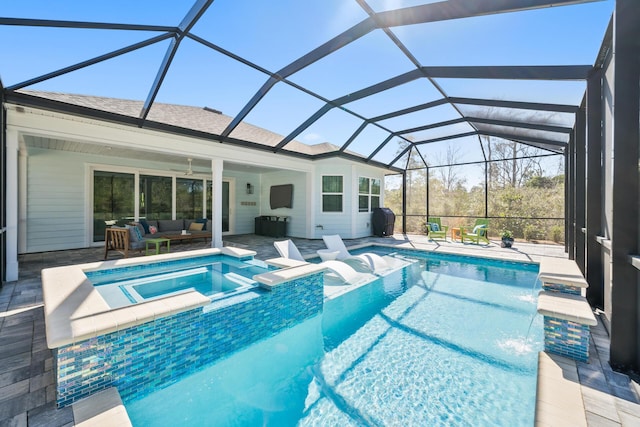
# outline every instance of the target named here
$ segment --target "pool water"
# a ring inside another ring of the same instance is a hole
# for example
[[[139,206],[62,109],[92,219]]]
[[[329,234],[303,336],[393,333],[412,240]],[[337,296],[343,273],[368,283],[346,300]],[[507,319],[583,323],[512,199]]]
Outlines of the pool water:
[[[190,290],[196,290],[206,296],[215,297],[256,286],[253,276],[268,271],[269,267],[261,261],[251,259],[241,260],[223,255],[204,257],[162,262],[129,267],[122,267],[108,270],[88,271],[84,273],[112,308],[116,308],[178,293]]]
[[[220,425],[225,426],[311,426],[412,425],[533,426],[535,399],[537,354],[542,348],[542,321],[536,314],[537,266],[429,254],[419,256],[420,268],[391,274],[333,300],[326,300],[323,314],[236,353],[168,387],[124,402],[134,426]]]

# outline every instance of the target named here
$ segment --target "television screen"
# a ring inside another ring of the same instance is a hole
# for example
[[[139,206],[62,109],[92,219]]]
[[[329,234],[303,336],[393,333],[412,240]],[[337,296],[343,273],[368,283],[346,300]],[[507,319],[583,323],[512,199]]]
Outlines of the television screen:
[[[286,184],[282,185],[270,186],[270,205],[271,209],[283,208],[292,208],[293,184]]]

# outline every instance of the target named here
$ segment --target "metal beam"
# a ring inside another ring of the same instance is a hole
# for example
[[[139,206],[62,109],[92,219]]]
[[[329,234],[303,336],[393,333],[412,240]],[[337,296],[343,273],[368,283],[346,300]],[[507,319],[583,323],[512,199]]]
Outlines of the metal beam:
[[[441,127],[452,125],[460,123],[465,123],[468,121],[464,118],[458,118],[450,120],[439,122],[427,125],[401,130],[396,132],[398,134],[404,134],[422,131],[436,128]]]
[[[576,116],[575,131],[575,215],[575,248],[576,262],[584,276],[585,270],[585,234],[583,231],[585,228],[585,202],[586,198],[585,194],[586,188],[585,184],[586,178],[586,97],[581,108]]]
[[[640,12],[637,0],[616,0],[615,5],[614,46],[615,57],[613,99],[615,106],[613,121],[613,139],[615,147],[615,156],[613,156],[612,211],[611,258],[611,298],[610,365],[617,370],[640,372],[640,298],[639,271],[631,263],[628,256],[640,253],[639,242],[640,223],[638,200],[640,193],[640,181],[638,173],[640,131],[638,124],[640,120],[640,87],[637,82],[640,71]]]
[[[363,89],[333,100],[333,103],[337,105],[341,105],[356,101],[361,99],[381,92],[407,83],[422,77],[423,76],[419,69],[413,70],[378,83]]]
[[[477,135],[479,133],[475,131],[471,131],[473,132],[468,132],[464,133],[454,134],[442,137],[427,140],[417,141],[413,143],[416,145],[420,145],[448,140],[460,138]]]
[[[430,77],[435,78],[455,78],[474,79],[539,80],[586,80],[594,68],[590,65],[574,65],[572,66],[462,66],[422,67],[423,72]]]
[[[377,13],[377,22],[384,27],[392,27],[473,17],[549,7],[554,7],[594,1],[590,0],[583,1],[573,0],[559,0],[555,1],[545,0],[500,0],[484,1],[451,0],[445,1]]]
[[[534,110],[556,112],[575,114],[578,110],[578,106],[572,105],[555,104],[547,103],[521,102],[515,101],[495,100],[458,97],[450,97],[449,101],[454,104],[478,105],[483,106],[518,109]]]
[[[0,25],[15,26],[43,27],[58,28],[92,29],[111,30],[117,30],[157,32],[177,32],[178,28],[174,26],[147,25],[139,24],[108,23],[98,22],[72,21],[36,19],[4,18],[0,18]]]
[[[330,110],[334,107],[330,104],[326,104],[299,126],[274,147],[273,151],[276,152],[278,151],[294,139],[294,138],[320,118]]]
[[[385,147],[387,143],[396,135],[392,133],[380,144],[378,146],[367,158],[366,160],[367,162],[371,161],[376,154]]]
[[[551,132],[569,134],[571,133],[572,129],[568,127],[541,124],[507,120],[502,120],[496,119],[465,116],[465,120],[469,122],[479,123],[493,125],[509,127],[530,129]]]
[[[342,146],[339,150],[340,152],[344,152],[346,149],[357,137],[366,127],[369,123],[366,121],[361,124],[361,125],[351,136]]]
[[[184,17],[179,26],[179,31],[171,42],[166,52],[144,104],[139,117],[143,123],[146,119],[150,110],[174,57],[181,42],[185,36],[196,23],[213,2],[213,0],[197,0]]]
[[[126,47],[73,65],[48,73],[26,81],[15,84],[6,88],[7,91],[13,91],[45,81],[86,67],[102,62],[153,44],[160,42],[169,38],[173,37],[173,33],[166,33],[140,42]]]
[[[596,238],[602,235],[602,211],[604,198],[602,192],[602,71],[598,70],[587,82],[587,152],[586,167],[587,171],[586,190],[586,279],[589,284],[586,296],[591,306],[604,310],[604,279],[602,249]]]
[[[558,147],[567,147],[567,143],[540,138],[536,137],[512,134],[499,132],[480,130],[479,133],[485,135],[511,140],[515,140],[527,142],[536,143]]]
[[[407,108],[393,112],[370,118],[370,121],[373,122],[381,121],[396,117],[407,114],[438,106],[450,103],[445,97],[441,99],[422,104],[412,107]]]

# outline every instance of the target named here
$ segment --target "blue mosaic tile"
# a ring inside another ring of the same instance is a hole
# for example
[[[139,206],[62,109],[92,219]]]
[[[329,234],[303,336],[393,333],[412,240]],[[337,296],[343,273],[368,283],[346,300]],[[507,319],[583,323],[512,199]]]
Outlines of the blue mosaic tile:
[[[238,295],[226,301],[217,301],[204,309],[198,308],[62,347],[56,351],[57,391],[57,405],[63,407],[94,393],[113,386],[117,387],[123,399],[146,394],[158,387],[164,387],[228,354],[260,340],[264,339],[320,313],[323,306],[323,273],[318,273],[276,286],[271,292],[262,290],[248,292],[249,298]]]
[[[580,361],[587,362],[589,355],[590,329],[589,325],[584,325],[569,321],[546,316],[544,316],[544,331],[545,351],[564,356]]]

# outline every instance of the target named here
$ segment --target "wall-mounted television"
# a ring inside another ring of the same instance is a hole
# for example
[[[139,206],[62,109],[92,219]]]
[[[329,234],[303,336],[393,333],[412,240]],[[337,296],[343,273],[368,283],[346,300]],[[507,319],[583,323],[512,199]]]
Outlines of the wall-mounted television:
[[[293,184],[285,184],[283,185],[276,185],[270,187],[270,205],[271,209],[284,208],[292,208],[293,190]]]

